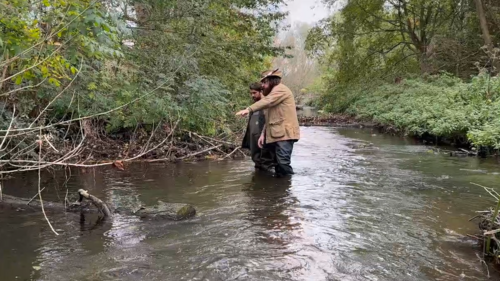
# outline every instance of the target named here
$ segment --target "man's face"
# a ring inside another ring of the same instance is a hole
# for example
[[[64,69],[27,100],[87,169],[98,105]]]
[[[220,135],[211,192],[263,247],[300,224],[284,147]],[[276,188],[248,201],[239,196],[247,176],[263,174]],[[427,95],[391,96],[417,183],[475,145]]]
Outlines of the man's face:
[[[251,95],[251,96],[254,101],[255,102],[259,101],[261,98],[261,93],[260,91],[252,90],[250,91]]]
[[[265,96],[266,96],[270,93],[272,89],[270,84],[269,79],[264,79],[261,83],[262,90],[262,94]]]
[[[261,85],[263,92],[266,92],[270,86],[269,83],[268,79],[265,79],[265,80],[261,82]]]

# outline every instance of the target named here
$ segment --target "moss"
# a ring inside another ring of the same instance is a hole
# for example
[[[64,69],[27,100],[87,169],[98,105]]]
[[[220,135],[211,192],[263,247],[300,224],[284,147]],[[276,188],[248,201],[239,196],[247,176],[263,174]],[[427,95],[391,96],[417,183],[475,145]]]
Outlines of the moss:
[[[190,205],[185,205],[177,211],[177,216],[181,219],[189,218],[192,217],[196,215],[196,211],[194,207]]]

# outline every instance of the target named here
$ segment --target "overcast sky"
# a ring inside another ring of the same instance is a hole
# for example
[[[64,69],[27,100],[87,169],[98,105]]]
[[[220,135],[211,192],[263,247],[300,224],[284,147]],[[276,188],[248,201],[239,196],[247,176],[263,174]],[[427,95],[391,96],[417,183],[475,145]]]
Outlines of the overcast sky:
[[[329,14],[328,10],[325,6],[321,4],[319,0],[287,0],[287,7],[283,8],[289,12],[289,19],[292,24],[299,21],[304,22],[310,23],[312,24],[324,18]]]

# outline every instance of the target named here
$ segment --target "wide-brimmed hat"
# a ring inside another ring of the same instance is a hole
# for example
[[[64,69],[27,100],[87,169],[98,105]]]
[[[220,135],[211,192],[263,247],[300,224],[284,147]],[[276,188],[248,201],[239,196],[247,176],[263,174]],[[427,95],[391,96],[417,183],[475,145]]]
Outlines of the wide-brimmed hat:
[[[278,67],[277,69],[273,70],[269,70],[262,72],[261,77],[261,83],[265,78],[272,77],[277,77],[282,78],[283,75],[281,71],[280,72]]]

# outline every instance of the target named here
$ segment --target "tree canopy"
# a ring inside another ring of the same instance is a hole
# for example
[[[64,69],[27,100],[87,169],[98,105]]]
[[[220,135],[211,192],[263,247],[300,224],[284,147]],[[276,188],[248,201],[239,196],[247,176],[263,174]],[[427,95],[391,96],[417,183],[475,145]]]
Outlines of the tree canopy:
[[[233,117],[235,111],[251,102],[248,92],[248,84],[259,80],[261,71],[270,67],[274,57],[284,54],[284,48],[274,46],[274,38],[279,30],[279,24],[286,15],[279,10],[282,0],[89,0],[46,0],[40,1],[0,0],[0,130],[3,137],[0,146],[0,161],[39,158],[33,150],[34,142],[44,136],[48,149],[59,150],[48,141],[53,136],[66,149],[80,150],[80,142],[101,136],[107,137],[128,132],[135,133],[139,129],[154,133],[162,123],[171,130],[174,123],[184,130],[210,136],[230,136],[241,131],[244,122]]]
[[[473,66],[478,63],[482,66],[491,66],[494,54],[481,51],[481,47],[486,43],[477,35],[481,34],[480,24],[474,3],[470,1],[397,0],[383,1],[349,0],[339,12],[317,25],[308,36],[307,49],[328,63],[336,70],[336,77],[339,83],[373,76],[392,79],[397,76],[407,73],[420,74],[433,74],[442,71],[453,73],[464,79],[477,72],[477,67]],[[494,12],[500,5],[491,1],[483,1],[488,7],[488,27],[498,35],[498,25],[494,24],[500,19]],[[332,5],[336,0],[324,0],[326,4]],[[500,38],[493,37],[493,41],[498,43]]]
[[[500,122],[497,111],[500,94],[498,87],[498,74],[500,70],[500,2],[487,0],[449,1],[419,0],[350,0],[346,1],[324,0],[325,5],[341,5],[339,11],[316,25],[307,36],[306,49],[322,63],[323,88],[321,97],[317,102],[325,111],[347,113],[373,120],[409,134],[418,135],[428,134],[432,136],[466,140],[477,146],[499,148],[500,138],[496,125]]]
[[[0,88],[7,107],[17,106],[18,113],[30,118],[45,117],[63,120],[70,115],[77,116],[97,115],[96,119],[103,120],[109,130],[131,127],[141,124],[149,124],[173,117],[180,118],[191,128],[213,133],[222,129],[221,123],[237,104],[245,103],[246,85],[255,80],[271,57],[281,54],[284,49],[273,47],[273,38],[277,31],[279,21],[286,15],[276,9],[282,0],[231,1],[227,0],[187,1],[128,0],[110,1],[80,1],[46,0],[34,3],[23,1],[4,1],[0,1],[0,47],[2,51],[0,59],[2,74]],[[111,114],[99,115],[110,110]]]

